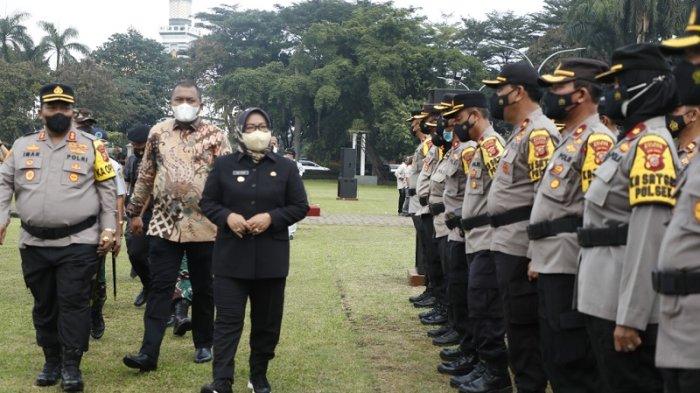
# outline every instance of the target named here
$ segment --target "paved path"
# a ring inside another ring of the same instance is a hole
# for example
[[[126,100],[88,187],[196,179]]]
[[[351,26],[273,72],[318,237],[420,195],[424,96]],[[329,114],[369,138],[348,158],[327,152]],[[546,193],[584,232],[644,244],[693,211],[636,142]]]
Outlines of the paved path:
[[[347,214],[333,214],[331,215],[324,215],[320,217],[308,217],[301,222],[301,224],[316,225],[339,225],[362,226],[407,227],[414,227],[410,217],[393,216],[385,215],[369,215]]]

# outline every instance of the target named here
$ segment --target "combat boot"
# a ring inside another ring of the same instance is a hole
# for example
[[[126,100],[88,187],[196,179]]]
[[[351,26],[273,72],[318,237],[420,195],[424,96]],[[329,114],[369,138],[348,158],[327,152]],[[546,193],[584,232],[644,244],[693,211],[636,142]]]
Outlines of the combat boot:
[[[433,339],[432,343],[436,346],[447,346],[459,344],[461,342],[461,338],[460,334],[456,331],[451,329],[442,335],[437,337]]]
[[[485,367],[485,371],[481,376],[481,377],[467,384],[464,384],[459,387],[459,393],[505,393],[512,392],[511,380],[507,373],[507,370],[501,371],[500,372],[495,370],[491,367]]]
[[[426,288],[421,294],[414,296],[409,297],[409,302],[414,303],[421,301],[426,298],[431,296],[431,292]]]
[[[63,364],[61,378],[62,376],[61,388],[62,386],[63,391],[74,392],[80,392],[84,390],[84,385],[80,369],[80,365],[83,353],[80,349],[63,347]]]
[[[423,318],[434,315],[438,313],[439,313],[439,309],[437,305],[436,306],[429,310],[421,313],[417,316],[420,318]]]
[[[38,375],[35,382],[36,386],[44,387],[56,385],[61,376],[61,352],[60,347],[56,346],[57,347],[42,347],[45,358],[45,362],[42,370]]]
[[[453,361],[458,359],[462,356],[462,352],[459,346],[451,348],[444,348],[441,350],[439,355],[441,360],[445,361],[443,362],[448,362]]]
[[[181,299],[176,302],[175,307],[174,318],[173,331],[174,335],[179,336],[183,336],[186,332],[191,330],[192,326],[192,322],[188,315],[189,306],[190,304],[188,300],[185,299]]]
[[[428,296],[423,299],[419,301],[413,303],[414,307],[419,308],[427,308],[434,307],[436,303],[436,298],[432,296]]]
[[[468,384],[475,380],[480,378],[485,371],[485,365],[481,362],[477,362],[474,368],[469,374],[460,376],[452,377],[450,380],[450,386],[454,388],[459,388],[460,386]]]
[[[447,333],[453,329],[448,326],[441,326],[441,327],[434,329],[428,331],[427,334],[428,337],[433,338],[439,337]]]
[[[458,359],[454,361],[440,364],[437,368],[438,372],[442,374],[450,375],[455,376],[463,375],[467,375],[473,371],[477,363],[476,357],[472,355],[467,356],[463,356]]]
[[[209,384],[205,385],[201,388],[200,393],[232,393],[232,381],[228,379],[223,380],[216,380]]]

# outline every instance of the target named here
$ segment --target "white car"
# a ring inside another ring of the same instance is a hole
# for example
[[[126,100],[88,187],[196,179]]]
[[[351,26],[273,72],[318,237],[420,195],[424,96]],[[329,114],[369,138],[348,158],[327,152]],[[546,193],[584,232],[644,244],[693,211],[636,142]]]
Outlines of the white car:
[[[330,169],[326,167],[324,167],[316,163],[309,160],[302,159],[298,161],[298,162],[302,164],[303,169],[306,171],[330,171]]]

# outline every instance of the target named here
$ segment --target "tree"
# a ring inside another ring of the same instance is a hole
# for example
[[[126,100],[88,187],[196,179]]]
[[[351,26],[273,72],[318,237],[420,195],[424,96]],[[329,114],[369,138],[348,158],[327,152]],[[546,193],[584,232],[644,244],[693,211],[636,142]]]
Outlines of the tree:
[[[16,13],[0,19],[0,43],[4,60],[7,62],[11,61],[11,51],[19,52],[27,43],[31,42],[31,39],[27,32],[26,26],[22,25],[21,22],[28,17],[28,13]]]
[[[47,52],[52,52],[56,59],[56,70],[66,61],[75,61],[75,58],[71,52],[77,52],[81,54],[89,54],[89,48],[83,44],[72,41],[78,38],[79,34],[77,30],[73,28],[68,28],[61,32],[53,23],[42,21],[39,24],[46,34],[41,42],[44,47],[47,48]]]
[[[27,62],[8,63],[0,58],[0,95],[3,99],[3,105],[0,105],[0,140],[11,145],[16,138],[34,130],[39,126],[36,117],[38,94],[41,85],[47,82],[49,78],[45,70]]]

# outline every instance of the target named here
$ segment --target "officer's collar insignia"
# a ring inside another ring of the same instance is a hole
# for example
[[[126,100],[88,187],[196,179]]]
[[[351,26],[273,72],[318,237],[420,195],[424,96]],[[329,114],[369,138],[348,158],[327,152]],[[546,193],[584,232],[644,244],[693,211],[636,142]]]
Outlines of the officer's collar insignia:
[[[580,135],[586,130],[587,126],[584,124],[582,124],[574,133],[574,135],[575,137]]]
[[[634,127],[626,134],[626,138],[629,140],[633,140],[634,139],[647,128],[646,127],[642,122]]]
[[[45,141],[46,139],[46,132],[44,131],[40,131],[37,138],[39,141]]]
[[[40,148],[39,146],[35,144],[32,144],[26,147],[26,151],[31,152],[36,152],[40,150]]]
[[[75,131],[70,131],[68,134],[68,141],[71,142],[75,142],[77,140],[77,136]]]
[[[522,130],[526,128],[530,122],[530,119],[525,119],[521,124],[520,129]]]

